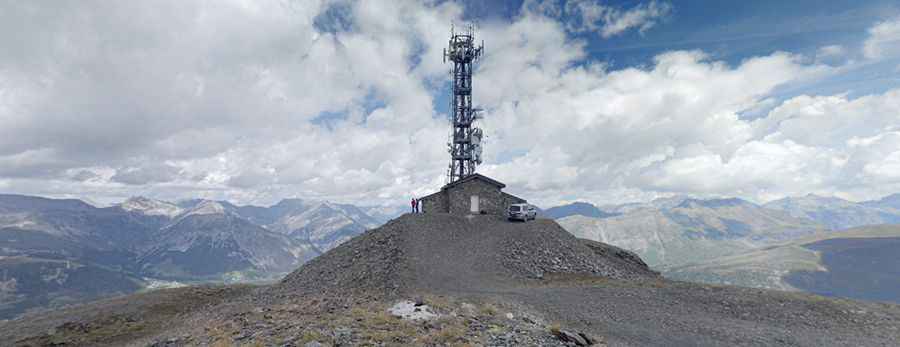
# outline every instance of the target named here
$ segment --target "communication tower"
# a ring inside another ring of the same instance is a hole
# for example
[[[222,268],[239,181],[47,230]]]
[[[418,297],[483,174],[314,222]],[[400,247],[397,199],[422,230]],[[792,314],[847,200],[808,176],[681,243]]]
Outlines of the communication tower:
[[[475,26],[469,25],[463,33],[458,33],[452,28],[448,47],[444,51],[444,62],[451,61],[453,65],[451,73],[452,79],[450,107],[448,112],[451,124],[451,131],[448,145],[451,158],[448,171],[448,184],[475,173],[476,165],[481,164],[482,144],[482,130],[472,125],[479,118],[478,109],[473,108],[472,101],[472,79],[473,63],[480,58],[483,52],[483,40],[480,46],[475,47]]]

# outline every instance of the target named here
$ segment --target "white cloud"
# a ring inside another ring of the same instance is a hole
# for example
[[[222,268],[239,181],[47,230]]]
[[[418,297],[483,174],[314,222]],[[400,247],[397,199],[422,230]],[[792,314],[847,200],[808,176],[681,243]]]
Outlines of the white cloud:
[[[440,57],[452,21],[459,21],[463,9],[451,1],[439,4],[406,1],[309,1],[291,2],[114,2],[57,4],[42,9],[40,4],[5,4],[0,12],[0,85],[0,188],[23,193],[90,197],[105,201],[141,194],[165,198],[201,197],[260,203],[293,196],[371,203],[398,203],[440,187],[447,162],[445,108],[433,100],[448,78]],[[475,72],[475,104],[485,107],[486,163],[479,170],[506,182],[513,192],[545,205],[564,200],[618,201],[678,192],[767,199],[787,194],[829,191],[852,197],[869,197],[900,186],[897,175],[900,90],[853,98],[846,95],[798,96],[784,101],[774,96],[779,90],[836,71],[802,56],[778,51],[729,65],[700,51],[672,51],[657,55],[647,66],[613,69],[587,55],[584,42],[573,39],[572,31],[590,30],[607,37],[631,30],[645,31],[673,11],[668,3],[650,2],[625,10],[585,5],[558,7],[528,1],[515,20],[484,22],[479,32],[489,49]],[[881,23],[871,30],[872,51],[883,57],[891,51],[884,43],[891,26]],[[559,20],[569,10],[583,15],[578,24]],[[823,47],[819,55],[835,54],[837,47]]]
[[[559,63],[548,66],[523,58],[517,65],[499,56],[487,56],[475,84],[499,85],[496,89],[476,90],[475,98],[487,104],[488,114],[485,125],[494,138],[488,149],[489,160],[497,152],[524,152],[528,154],[516,160],[486,167],[485,171],[504,176],[510,183],[529,187],[529,194],[544,195],[551,191],[565,192],[582,191],[587,195],[602,195],[606,190],[636,187],[643,189],[663,189],[663,184],[632,179],[667,162],[703,155],[724,162],[731,160],[754,135],[752,123],[739,119],[739,112],[770,102],[767,97],[776,87],[822,73],[827,67],[804,65],[799,57],[783,53],[750,59],[734,67],[710,59],[701,52],[670,52],[656,57],[654,66],[647,69],[606,70],[601,66],[571,68],[569,64]],[[735,185],[719,185],[707,187],[684,185],[682,190],[724,193]],[[519,57],[541,56],[539,47],[519,47],[519,51],[506,53]],[[534,168],[522,169],[526,160],[549,165],[543,172]],[[550,50],[573,52],[572,60],[579,58],[576,47],[545,47]],[[548,179],[546,173],[561,168],[572,168],[556,179]],[[706,180],[714,178],[711,171],[695,179]],[[545,150],[559,148],[564,157]],[[511,38],[520,35],[511,28]],[[505,65],[491,59],[503,59]],[[505,37],[502,33],[491,37]]]
[[[622,9],[602,4],[597,1],[564,1],[562,4],[556,1],[529,0],[524,2],[523,9],[531,13],[544,15],[554,18],[564,19],[566,23],[566,29],[572,32],[595,32],[605,39],[622,34],[629,30],[636,29],[641,34],[655,26],[670,15],[673,11],[673,6],[670,2],[652,0],[644,3],[640,3],[630,9]]]
[[[648,3],[640,5],[627,11],[609,10],[604,14],[604,24],[601,31],[601,36],[605,37],[610,37],[621,33],[632,28],[637,28],[640,33],[642,33],[656,25],[660,20],[671,13],[672,7],[670,3],[652,1]]]
[[[900,18],[896,18],[892,20],[882,21],[869,29],[869,36],[863,44],[863,53],[866,58],[873,59],[879,59],[896,57],[900,56]]]
[[[834,57],[843,55],[847,52],[844,47],[840,45],[828,45],[819,48],[816,54],[817,58],[821,58]]]

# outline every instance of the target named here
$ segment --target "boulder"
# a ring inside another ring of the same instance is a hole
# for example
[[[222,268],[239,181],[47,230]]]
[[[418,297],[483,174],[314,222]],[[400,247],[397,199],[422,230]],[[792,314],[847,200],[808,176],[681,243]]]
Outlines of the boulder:
[[[561,341],[565,342],[569,342],[573,343],[578,346],[589,346],[593,344],[593,341],[589,342],[583,334],[571,332],[566,330],[558,330],[555,334]]]

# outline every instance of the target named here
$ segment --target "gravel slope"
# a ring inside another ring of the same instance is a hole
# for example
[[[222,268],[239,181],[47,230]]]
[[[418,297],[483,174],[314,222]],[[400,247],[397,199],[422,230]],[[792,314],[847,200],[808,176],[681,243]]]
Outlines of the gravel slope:
[[[623,280],[655,278],[659,275],[648,269],[638,257],[626,251],[599,243],[577,239],[551,220],[538,220],[525,223],[511,223],[499,217],[486,215],[463,217],[444,214],[408,214],[364,234],[315,259],[286,277],[278,286],[281,292],[328,293],[372,291],[394,295],[419,290],[441,292],[491,290],[513,286],[526,279],[539,279],[549,273],[588,274]]]

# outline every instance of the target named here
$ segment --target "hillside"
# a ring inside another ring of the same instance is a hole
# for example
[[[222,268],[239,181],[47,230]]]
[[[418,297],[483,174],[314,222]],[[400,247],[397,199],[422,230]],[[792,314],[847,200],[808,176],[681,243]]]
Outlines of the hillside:
[[[705,261],[695,264],[664,268],[667,277],[678,279],[710,283],[739,285],[750,287],[805,291],[823,295],[873,300],[900,302],[900,297],[896,289],[900,287],[900,241],[900,225],[884,225],[860,227],[838,232],[807,237],[784,244],[744,253]]]
[[[647,268],[635,254],[601,243],[574,238],[550,220],[513,224],[491,216],[407,215],[362,234],[306,264],[279,283],[269,286],[197,287],[158,291],[37,314],[0,325],[0,340],[23,346],[54,344],[110,346],[119,345],[300,345],[322,343],[329,345],[407,345],[572,346],[575,342],[563,343],[563,338],[583,344],[659,346],[684,345],[820,345],[835,341],[858,346],[890,345],[900,337],[900,306],[831,299],[802,294],[721,286],[709,286],[664,280]],[[405,303],[427,314],[418,320],[404,319],[389,312]]]

